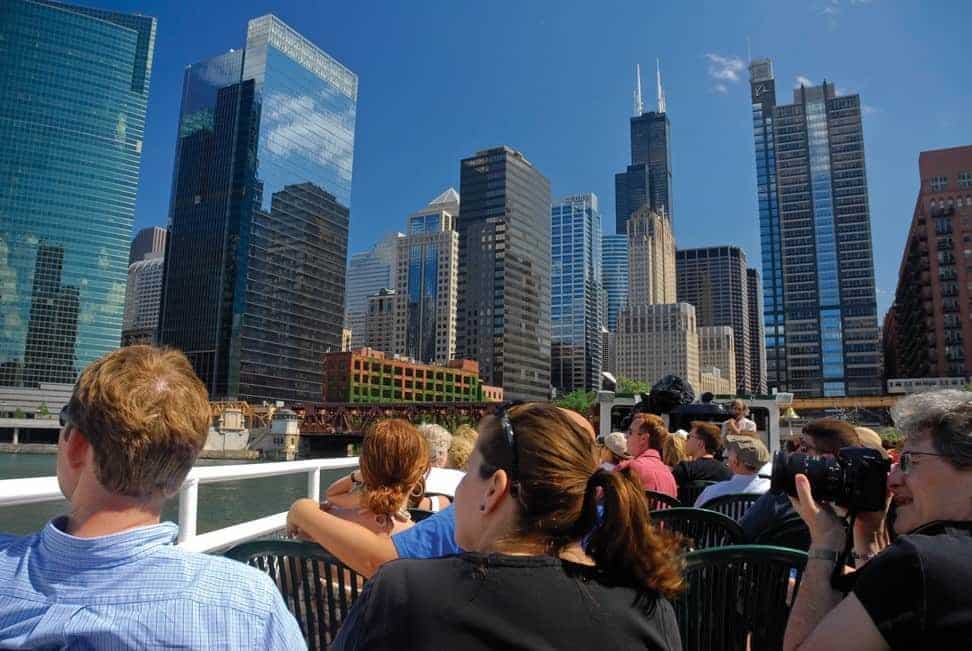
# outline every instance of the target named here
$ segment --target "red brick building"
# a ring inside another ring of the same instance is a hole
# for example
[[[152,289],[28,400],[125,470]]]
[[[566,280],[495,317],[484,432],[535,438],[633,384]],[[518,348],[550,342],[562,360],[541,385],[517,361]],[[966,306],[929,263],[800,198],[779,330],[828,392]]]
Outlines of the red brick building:
[[[885,377],[890,378],[958,377],[972,374],[972,146],[922,152],[919,157],[920,187],[900,267],[894,303],[884,322]]]

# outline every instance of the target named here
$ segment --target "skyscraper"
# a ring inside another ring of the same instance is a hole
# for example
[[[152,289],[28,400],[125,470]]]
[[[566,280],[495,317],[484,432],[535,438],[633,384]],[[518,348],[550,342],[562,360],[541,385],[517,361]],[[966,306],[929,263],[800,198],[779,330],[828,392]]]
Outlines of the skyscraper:
[[[457,357],[478,360],[484,383],[502,387],[508,399],[546,399],[550,393],[550,182],[519,152],[504,146],[482,151],[461,161],[459,237],[460,258],[457,330]]]
[[[596,194],[589,193],[565,197],[551,207],[552,268],[551,277],[551,384],[561,393],[568,393],[576,389],[595,390],[600,389],[600,375],[602,368],[602,350],[601,331],[604,317],[601,263],[601,223]]]
[[[121,343],[123,346],[143,343],[147,344],[154,343],[157,331],[164,270],[164,255],[147,253],[144,258],[132,263],[129,267]]]
[[[735,357],[733,377],[737,383],[732,390],[745,395],[754,391],[751,382],[752,356],[750,333],[750,305],[748,293],[747,264],[746,254],[739,248],[734,246],[720,246],[694,249],[680,249],[676,252],[678,301],[695,305],[699,328],[723,326],[732,328]],[[723,377],[729,378],[728,369],[723,368]],[[703,360],[702,367],[714,365]]]
[[[694,307],[685,303],[629,305],[623,309],[619,317],[617,341],[617,376],[652,384],[669,374],[677,375],[698,390],[700,386],[699,340]]]
[[[385,288],[368,297],[368,311],[365,329],[366,346],[372,349],[391,354],[394,348],[396,328],[396,307],[399,300],[395,290]]]
[[[397,295],[394,344],[391,352],[404,354],[421,362],[445,364],[455,356],[457,295],[458,283],[458,234],[455,223],[459,213],[460,198],[457,192],[451,187],[430,202],[427,207],[408,217],[408,236],[398,239],[396,282]]]
[[[622,234],[603,234],[602,239],[602,271],[606,308],[606,326],[609,331],[616,332],[619,312],[627,304],[628,280],[628,237],[626,232]]]
[[[747,268],[747,287],[749,310],[750,370],[750,390],[756,394],[767,394],[767,376],[766,372],[767,362],[763,320],[763,297],[759,274],[755,268]]]
[[[164,256],[167,237],[167,233],[166,229],[156,226],[141,229],[134,237],[131,245],[129,259],[129,266],[133,263],[144,259],[146,255],[159,256]]]
[[[346,280],[345,327],[351,328],[351,342],[352,350],[366,345],[365,332],[369,297],[380,290],[394,288],[396,283],[398,243],[405,234],[396,232],[386,235],[369,249],[352,255],[348,265]]]
[[[628,305],[655,304],[666,304],[675,303],[677,299],[675,244],[670,221],[659,215],[643,207],[628,220]]]
[[[888,378],[926,378],[965,377],[972,373],[972,309],[970,303],[972,280],[972,145],[921,152],[918,161],[920,183],[911,223],[900,265],[894,303],[885,320],[884,333],[884,354]]]
[[[626,226],[628,218],[639,209],[645,206],[650,206],[650,196],[651,188],[648,164],[640,163],[635,165],[629,165],[626,171],[615,175],[615,196],[616,234],[626,234]]]
[[[666,102],[659,68],[657,72],[657,110],[637,114],[630,119],[631,165],[637,165],[642,163],[647,164],[650,184],[649,208],[656,213],[672,218],[674,213],[673,208],[670,138],[670,124],[666,109]]]
[[[160,333],[160,341],[184,350],[214,398],[315,402],[321,400],[322,354],[341,349],[357,87],[356,75],[277,18],[269,14],[249,21],[245,49],[232,51],[186,68],[175,168]]]
[[[777,105],[771,61],[763,59],[750,63],[751,88],[763,265],[764,309],[770,387],[806,396],[873,395],[881,392],[876,305],[860,101],[859,95],[838,96],[832,83],[794,89],[794,104]]]
[[[0,179],[0,357],[0,384],[36,386],[41,383],[73,383],[80,369],[118,346],[122,325],[129,240],[132,228],[156,28],[155,18],[110,12],[43,0],[4,0],[0,5]]]

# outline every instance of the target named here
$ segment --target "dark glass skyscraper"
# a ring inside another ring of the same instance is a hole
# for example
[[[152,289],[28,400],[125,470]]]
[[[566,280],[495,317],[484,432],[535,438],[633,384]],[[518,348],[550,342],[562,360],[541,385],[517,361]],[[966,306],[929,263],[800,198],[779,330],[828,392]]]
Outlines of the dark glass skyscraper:
[[[871,395],[882,392],[873,265],[860,102],[859,95],[837,96],[832,83],[794,89],[794,104],[777,106],[771,61],[753,60],[750,69],[762,251],[769,386],[807,396]]]
[[[215,398],[320,402],[322,394],[322,354],[341,348],[357,85],[357,76],[277,18],[269,15],[249,21],[246,47],[191,66],[186,70],[178,138],[159,340],[184,350]]]
[[[80,369],[118,346],[122,325],[130,240],[133,222],[156,24],[154,18],[103,11],[43,0],[3,0],[0,4],[0,384],[36,386],[41,383],[73,383]]]
[[[620,312],[627,304],[629,267],[628,254],[628,238],[626,234],[602,235],[602,274],[604,290],[606,297],[606,326],[609,331],[617,332],[617,323]]]
[[[550,182],[520,153],[508,147],[496,147],[462,160],[460,173],[459,278],[457,321],[457,357],[478,360],[484,383],[503,388],[506,397],[512,399],[547,399],[550,386]]]

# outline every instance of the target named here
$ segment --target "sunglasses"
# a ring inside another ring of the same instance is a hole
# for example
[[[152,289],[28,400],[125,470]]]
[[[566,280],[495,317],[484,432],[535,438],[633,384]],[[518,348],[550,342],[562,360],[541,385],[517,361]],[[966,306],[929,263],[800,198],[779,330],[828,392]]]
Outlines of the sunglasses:
[[[67,426],[70,422],[69,412],[68,409],[68,405],[64,405],[59,413],[59,422],[62,429]]]
[[[901,453],[899,460],[899,466],[901,471],[904,475],[908,475],[914,467],[914,463],[913,456],[926,456],[945,457],[946,455],[935,453],[910,451],[906,451]]]
[[[518,468],[518,451],[516,443],[516,434],[509,416],[509,411],[514,407],[519,405],[526,404],[522,401],[512,401],[514,402],[505,403],[496,409],[495,415],[499,420],[501,430],[511,451],[510,488],[510,495],[517,496],[519,491]]]

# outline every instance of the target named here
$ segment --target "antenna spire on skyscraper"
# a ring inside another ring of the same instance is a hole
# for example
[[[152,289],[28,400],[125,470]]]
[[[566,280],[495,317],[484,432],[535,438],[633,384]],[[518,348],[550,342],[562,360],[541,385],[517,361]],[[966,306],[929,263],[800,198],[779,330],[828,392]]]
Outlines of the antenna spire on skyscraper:
[[[656,69],[657,91],[658,113],[666,113],[666,103],[664,91],[662,86],[660,68],[660,59],[656,59]]]
[[[636,64],[636,88],[634,94],[634,116],[637,117],[641,115],[644,111],[642,96],[640,69],[640,64]]]

